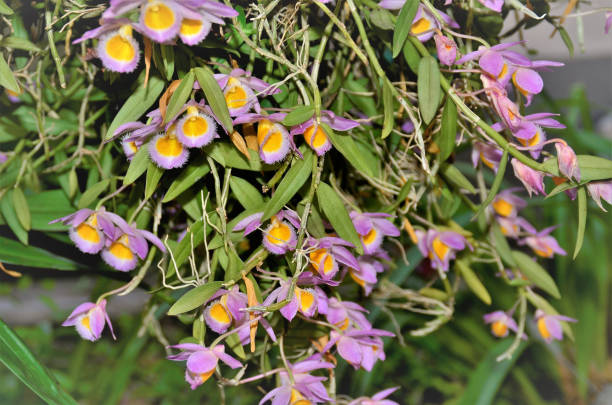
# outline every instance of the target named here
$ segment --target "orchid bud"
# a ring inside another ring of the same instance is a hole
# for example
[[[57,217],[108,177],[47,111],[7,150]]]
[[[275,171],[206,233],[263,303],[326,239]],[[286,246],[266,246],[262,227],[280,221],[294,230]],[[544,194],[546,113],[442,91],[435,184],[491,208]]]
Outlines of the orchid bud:
[[[514,172],[515,176],[521,181],[531,197],[532,192],[534,192],[537,194],[546,194],[544,188],[543,180],[544,174],[535,170],[530,168],[517,160],[518,159],[513,158],[511,162]]]
[[[559,142],[555,144],[557,152],[559,169],[562,174],[569,179],[573,177],[576,181],[580,181],[580,170],[578,166],[577,157],[575,153],[571,147],[563,143]]]
[[[442,35],[438,34],[433,36],[436,44],[437,53],[439,59],[442,64],[449,66],[453,65],[456,59],[457,55],[457,47],[455,43],[452,39]]]

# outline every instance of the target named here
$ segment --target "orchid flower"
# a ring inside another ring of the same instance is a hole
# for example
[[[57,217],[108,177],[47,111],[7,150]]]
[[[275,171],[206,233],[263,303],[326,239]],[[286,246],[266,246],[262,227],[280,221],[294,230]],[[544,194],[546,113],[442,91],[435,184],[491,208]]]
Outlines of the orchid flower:
[[[445,272],[449,270],[449,262],[456,257],[456,252],[465,249],[466,246],[472,249],[471,245],[467,241],[462,235],[452,231],[439,231],[431,229],[426,232],[422,230],[416,230],[418,241],[418,247],[421,253],[424,257],[428,257],[431,261],[432,267],[440,271]]]
[[[566,251],[562,249],[554,237],[549,234],[557,227],[555,226],[544,229],[519,241],[520,244],[525,244],[529,246],[537,256],[545,258],[552,258],[555,253],[561,255],[566,255]]]
[[[215,74],[214,76],[222,90],[231,116],[234,117],[240,116],[253,108],[258,115],[261,111],[256,92],[264,96],[276,94],[281,91],[273,87],[268,83],[260,79],[253,77],[251,73],[242,69],[237,68],[232,70],[229,74]]]
[[[315,152],[319,156],[324,155],[332,146],[327,134],[325,133],[324,128],[319,125],[314,117],[302,123],[291,128],[290,133],[291,137],[302,133],[306,142]],[[333,130],[340,131],[347,131],[360,125],[358,122],[335,115],[332,111],[324,110],[321,113],[321,122],[330,126]]]
[[[358,268],[359,264],[354,256],[346,247],[354,247],[351,243],[337,237],[324,237],[319,239],[307,238],[306,245],[313,250],[309,253],[309,257],[312,267],[317,274],[324,279],[329,280],[335,276],[339,269],[339,263],[352,268]]]
[[[514,333],[518,333],[518,328],[516,323],[512,317],[506,312],[498,310],[484,315],[483,319],[486,324],[491,324],[491,333],[495,336],[499,338],[506,337],[511,329]]]
[[[359,213],[355,211],[351,211],[350,216],[362,243],[365,254],[371,254],[375,252],[381,247],[384,236],[389,236],[396,237],[400,235],[399,229],[388,220],[391,216],[390,214],[382,213]]]
[[[168,356],[168,360],[179,361],[186,361],[186,368],[185,379],[190,385],[192,390],[205,382],[211,377],[214,372],[218,362],[220,360],[229,366],[233,369],[242,367],[239,361],[225,353],[225,347],[222,345],[218,345],[212,348],[208,348],[199,344],[189,343],[184,343],[167,347],[182,350],[179,354]]]
[[[106,323],[108,323],[109,328],[114,339],[116,340],[110,319],[106,311],[106,306],[107,302],[104,299],[97,303],[88,302],[78,305],[62,324],[62,326],[74,326],[81,337],[86,340],[95,341],[99,339]]]
[[[272,217],[270,225],[263,231],[263,245],[271,253],[280,255],[295,249],[297,241],[295,230],[300,227],[300,222],[297,213],[291,210],[282,210]],[[264,213],[262,212],[249,215],[234,226],[233,231],[239,231],[244,230],[244,235],[246,236],[261,226],[261,219]]]
[[[535,315],[535,319],[538,331],[541,337],[548,343],[552,342],[554,340],[562,340],[563,336],[563,330],[560,321],[569,322],[577,322],[577,320],[566,316],[548,314],[540,309],[537,309]]]
[[[260,157],[265,163],[270,164],[278,162],[285,158],[291,149],[295,149],[287,129],[280,123],[286,115],[285,113],[276,113],[268,115],[264,115],[251,113],[244,113],[234,120],[234,124],[241,124],[257,122],[257,141],[259,148],[259,153]]]

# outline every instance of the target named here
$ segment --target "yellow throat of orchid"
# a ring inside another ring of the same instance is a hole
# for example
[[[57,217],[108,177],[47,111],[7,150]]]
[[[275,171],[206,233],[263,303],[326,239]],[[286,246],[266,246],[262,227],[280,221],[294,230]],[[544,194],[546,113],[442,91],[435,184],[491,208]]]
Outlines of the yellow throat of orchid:
[[[162,31],[172,27],[175,22],[176,17],[174,11],[162,2],[159,1],[149,0],[149,4],[145,7],[144,24],[149,29]]]
[[[105,44],[105,51],[112,59],[123,62],[128,62],[134,59],[136,51],[131,41],[132,35],[132,27],[129,25],[123,25],[116,34],[111,37]]]

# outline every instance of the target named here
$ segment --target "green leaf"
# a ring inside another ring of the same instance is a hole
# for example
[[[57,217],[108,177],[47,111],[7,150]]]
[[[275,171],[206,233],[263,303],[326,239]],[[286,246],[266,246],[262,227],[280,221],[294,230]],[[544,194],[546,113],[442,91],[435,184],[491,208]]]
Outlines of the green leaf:
[[[12,193],[13,205],[18,219],[21,224],[26,231],[29,231],[31,228],[31,215],[29,207],[25,196],[20,188],[15,188]]]
[[[502,259],[508,266],[514,267],[518,266],[514,258],[510,247],[499,225],[495,223],[491,228],[491,235],[492,241],[497,251]]]
[[[559,32],[562,39],[568,50],[571,59],[574,55],[574,46],[571,38],[564,27],[560,25],[555,27],[559,30]]]
[[[612,161],[601,157],[586,155],[578,155],[577,157],[578,165],[580,169],[581,178],[581,182],[586,182],[602,180],[612,179]],[[543,169],[555,176],[564,177],[560,174],[556,157],[543,161]]]
[[[414,18],[417,12],[419,3],[421,3],[417,0],[408,0],[403,5],[396,21],[395,29],[393,35],[392,54],[394,59],[399,54],[410,32]]]
[[[149,159],[148,146],[142,145],[138,150],[132,159],[123,180],[123,184],[126,185],[131,184],[135,181],[146,171],[149,164]]]
[[[0,210],[4,219],[9,227],[17,237],[24,245],[28,245],[28,233],[19,221],[14,207],[12,195],[14,190],[8,190],[0,201]]]
[[[241,276],[241,272],[244,266],[244,263],[234,250],[230,250],[228,254],[227,253],[228,259],[228,264],[226,270],[225,268],[225,273],[224,278],[225,282],[234,281],[238,281]]]
[[[419,64],[418,70],[417,87],[418,102],[422,117],[425,123],[429,124],[436,114],[439,104],[441,91],[440,88],[440,75],[438,65],[436,61],[432,56],[429,55],[422,58]]]
[[[320,182],[317,190],[317,195],[319,206],[329,221],[339,237],[353,244],[356,250],[359,254],[363,254],[363,246],[347,210],[343,202],[331,186],[323,182]]]
[[[172,316],[187,312],[197,308],[203,304],[222,287],[223,282],[219,281],[212,281],[189,290],[176,301],[169,309],[168,314]]]
[[[22,266],[61,270],[75,270],[79,267],[77,263],[63,257],[57,256],[47,251],[37,247],[31,246],[24,246],[18,242],[8,238],[0,237],[0,263],[10,264]]]
[[[229,335],[225,341],[226,343],[239,358],[243,360],[246,360],[246,354],[244,350],[244,348],[241,342],[237,333],[232,333],[234,334]]]
[[[557,299],[560,298],[560,294],[555,282],[546,271],[546,270],[530,257],[524,253],[519,251],[512,251],[512,255],[517,264],[517,266],[523,274],[525,276],[534,284],[550,294]]]
[[[439,136],[436,137],[436,143],[440,151],[438,157],[440,162],[446,161],[454,151],[457,133],[457,122],[458,118],[457,111],[457,107],[450,97],[448,97],[444,106],[440,131]]]
[[[0,85],[11,91],[16,93],[20,93],[20,88],[9,66],[6,62],[2,54],[0,52]]]
[[[168,103],[164,120],[164,123],[166,123],[177,116],[185,104],[188,100],[191,93],[193,89],[195,78],[193,71],[189,71],[181,80],[178,86],[172,95]]]
[[[58,405],[76,405],[77,403],[74,399],[61,388],[59,384],[46,369],[36,358],[22,341],[4,322],[0,320],[0,360],[6,367],[47,404]]]
[[[467,285],[478,298],[486,304],[489,305],[491,304],[491,298],[486,288],[471,268],[462,260],[455,260],[455,266],[460,272]]]
[[[303,106],[299,106],[291,110],[282,121],[281,123],[285,126],[289,127],[301,124],[307,121],[313,117],[314,113],[314,105],[305,105]]]
[[[295,195],[310,176],[312,171],[315,158],[313,153],[310,149],[306,149],[306,151],[303,155],[303,159],[299,160],[287,171],[270,200],[266,205],[261,221],[262,223],[280,211],[291,199]]]
[[[383,84],[383,109],[384,113],[383,126],[381,136],[382,139],[386,138],[391,132],[393,128],[394,122],[394,111],[393,96],[391,87],[392,85],[387,80]]]
[[[222,124],[229,133],[233,133],[233,125],[225,99],[222,90],[219,86],[213,75],[208,68],[199,67],[195,69],[195,73],[197,80],[205,94],[207,100],[216,117],[220,120]]]
[[[142,81],[138,81],[137,88],[135,92],[127,99],[113,120],[106,133],[104,139],[108,140],[112,138],[115,131],[122,124],[138,120],[158,99],[164,87],[164,81],[157,77],[151,76],[146,87],[143,87]]]
[[[501,186],[504,176],[507,164],[508,156],[508,151],[509,150],[505,149],[499,163],[497,172],[490,190],[484,201],[480,205],[478,210],[472,218],[472,220],[478,217],[494,199],[498,192]]]
[[[367,93],[372,91],[359,81],[355,80],[351,75],[344,82],[344,87],[351,92],[346,92],[346,95],[353,104],[361,111],[370,117],[378,115],[378,111],[375,100],[372,96],[358,93]]]
[[[246,158],[234,145],[226,142],[214,142],[204,149],[209,156],[224,167],[229,167],[243,170],[258,171],[274,170],[276,166],[270,165],[264,165],[256,152],[249,149],[250,158],[248,161]]]
[[[570,189],[578,187],[578,184],[572,183],[567,181],[558,185],[545,196],[545,199],[548,199],[560,193]],[[581,182],[580,185],[584,185],[588,183],[589,182]]]
[[[13,10],[9,7],[7,5],[4,0],[0,0],[0,14],[8,15],[12,15],[13,14]]]
[[[66,226],[60,223],[49,224],[50,221],[71,214],[74,210],[74,208],[64,192],[60,189],[56,189],[33,194],[26,197],[28,205],[30,209],[32,229],[46,231],[60,231],[65,232]]]
[[[576,238],[575,251],[574,249],[573,259],[576,258],[583,244],[586,226],[587,210],[588,206],[587,202],[587,198],[585,186],[583,186],[578,189],[577,195],[578,205],[578,226]]]
[[[90,206],[105,189],[109,186],[110,180],[108,179],[104,179],[93,185],[83,193],[77,205],[79,209],[86,208]]]
[[[232,193],[240,203],[246,210],[251,210],[261,208],[263,209],[264,201],[263,197],[260,193],[257,188],[252,185],[246,180],[238,177],[232,176],[230,179],[230,186]]]
[[[456,405],[490,405],[494,403],[495,394],[511,368],[515,362],[527,345],[528,344],[522,341],[510,359],[499,362],[495,359],[510,347],[512,340],[505,340],[494,345],[471,373],[469,379],[466,389],[456,403]]]
[[[145,199],[149,199],[152,195],[157,187],[163,173],[164,173],[164,169],[161,168],[151,161],[150,161],[147,169],[145,191]]]
[[[170,186],[162,202],[165,203],[174,199],[188,189],[209,172],[210,168],[205,158],[201,158],[191,163],[184,169],[182,171]]]
[[[27,39],[14,36],[3,38],[0,42],[0,46],[8,48],[17,49],[34,52],[39,52],[42,50]]]
[[[453,165],[449,164],[443,164],[440,168],[440,173],[449,183],[458,188],[462,188],[472,193],[476,193],[476,190],[466,177]]]
[[[377,8],[372,10],[368,17],[370,21],[374,26],[379,28],[383,30],[393,30],[395,27],[394,18],[392,14],[388,10],[381,8]]]
[[[406,41],[403,48],[403,56],[409,67],[414,73],[418,73],[418,69],[421,58],[421,56],[418,51],[410,41]]]
[[[376,177],[374,168],[369,164],[375,163],[365,155],[357,145],[350,135],[342,135],[336,134],[326,123],[320,123],[333,146],[344,156],[353,167],[371,177]]]
[[[170,45],[160,45],[163,67],[166,80],[170,81],[174,73],[175,67],[174,50],[174,46]]]

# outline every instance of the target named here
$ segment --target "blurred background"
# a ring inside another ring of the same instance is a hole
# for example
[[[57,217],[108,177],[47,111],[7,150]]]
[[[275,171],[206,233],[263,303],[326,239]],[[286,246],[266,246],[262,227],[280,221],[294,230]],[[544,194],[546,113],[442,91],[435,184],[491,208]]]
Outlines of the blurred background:
[[[376,327],[400,332],[404,341],[386,345],[387,361],[377,363],[372,373],[349,371],[342,361],[337,374],[338,391],[355,397],[393,386],[402,386],[402,391],[393,398],[403,404],[511,405],[516,404],[551,405],[612,405],[612,342],[609,326],[611,320],[612,218],[590,202],[584,247],[576,260],[561,256],[547,263],[562,292],[562,299],[552,303],[560,312],[580,320],[573,327],[575,339],[547,345],[535,337],[523,345],[511,361],[497,363],[494,358],[508,346],[509,340],[495,340],[482,322],[482,315],[492,310],[511,306],[515,299],[491,273],[485,281],[493,298],[493,307],[487,307],[469,294],[463,294],[465,301],[458,302],[453,320],[432,335],[412,338],[410,330],[421,327],[424,319],[412,313],[395,313],[394,319],[375,309],[371,314]],[[107,334],[95,344],[80,340],[72,328],[62,328],[58,326],[76,305],[119,285],[122,281],[90,275],[85,272],[55,272],[9,266],[25,275],[16,280],[0,273],[0,318],[13,328],[37,357],[75,398],[85,404],[176,404],[219,401],[223,394],[227,404],[254,404],[271,385],[266,381],[260,386],[226,388],[221,395],[212,382],[192,392],[184,382],[184,366],[165,360],[164,342],[172,342],[181,337],[183,326],[179,320],[163,318],[163,336],[158,322],[168,307],[146,307],[146,290],[138,290],[126,297],[113,298],[109,308],[119,338],[115,343]],[[557,32],[551,39],[552,28],[544,23],[528,31],[528,49],[538,50],[537,58],[561,61],[567,65],[544,74],[546,96],[536,99],[531,111],[557,111],[568,129],[551,134],[565,138],[578,152],[612,158],[612,34],[603,35],[604,19],[602,14],[567,19],[565,28],[575,40],[573,59]],[[528,220],[540,228],[552,223],[560,225],[553,234],[568,252],[574,244],[577,218],[575,205],[566,204],[566,196],[561,194],[549,199],[531,199]],[[0,404],[40,404],[40,400],[7,369],[0,365]],[[410,265],[398,267],[391,275],[391,280],[419,279],[418,265],[421,257],[413,247],[409,252]],[[32,237],[38,245],[48,248],[60,243],[33,233]],[[95,264],[74,249],[76,262]],[[10,231],[0,224],[0,237],[12,238]],[[611,5],[608,1],[593,1],[591,8]],[[554,14],[561,14],[565,4],[558,4]],[[469,175],[471,167],[466,164],[460,169]],[[140,321],[144,315],[149,320],[144,328]]]

